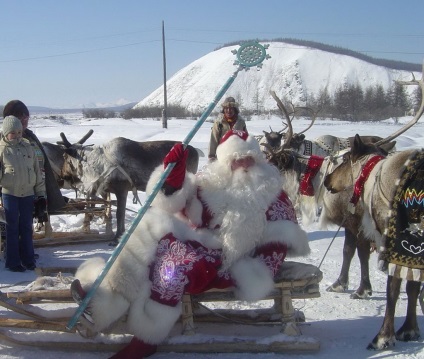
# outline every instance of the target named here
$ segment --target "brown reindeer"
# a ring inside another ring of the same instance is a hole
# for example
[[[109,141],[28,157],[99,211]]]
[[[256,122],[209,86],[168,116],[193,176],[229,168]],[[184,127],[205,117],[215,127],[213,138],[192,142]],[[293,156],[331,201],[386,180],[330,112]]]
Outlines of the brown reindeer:
[[[340,162],[340,156],[335,155],[323,157],[301,155],[286,142],[277,152],[268,146],[268,157],[279,169],[286,179],[284,188],[300,211],[303,223],[306,224],[316,219],[318,209],[322,208],[320,219],[321,226],[324,227],[331,223],[345,228],[345,237],[343,249],[343,260],[340,273],[336,281],[326,289],[331,292],[343,292],[348,290],[350,265],[356,251],[360,261],[361,272],[360,283],[351,295],[351,299],[363,299],[373,294],[369,273],[369,261],[371,249],[371,242],[365,237],[360,229],[360,225],[362,213],[359,206],[354,213],[349,212],[344,205],[349,199],[346,193],[340,193],[336,195],[330,193],[323,188],[323,178],[328,173]],[[291,121],[283,104],[274,92],[273,96],[289,126],[288,135],[292,134]],[[362,136],[363,141],[375,141],[383,138],[374,136]],[[384,146],[387,152],[393,149],[395,142],[390,142]]]
[[[177,141],[153,141],[137,142],[126,138],[118,137],[98,146],[85,146],[80,143],[72,144],[67,140],[65,135],[61,133],[64,155],[60,177],[67,183],[83,192],[89,198],[96,195],[104,196],[108,193],[114,193],[117,201],[116,209],[117,229],[112,244],[116,245],[119,237],[125,232],[125,216],[127,196],[129,191],[133,191],[135,198],[138,198],[136,190],[145,191],[147,182],[154,169],[163,162],[163,159]],[[190,145],[186,147],[189,151],[187,163],[187,170],[193,173],[197,173],[199,157],[199,151]]]
[[[356,135],[351,151],[345,154],[343,163],[324,179],[324,185],[332,193],[350,192],[351,198],[346,205],[355,206],[362,206],[361,226],[365,236],[374,240],[380,252],[380,268],[386,271],[388,275],[386,293],[386,308],[384,320],[380,330],[368,346],[368,349],[383,349],[395,344],[395,339],[403,341],[417,340],[420,336],[416,313],[417,302],[424,275],[424,228],[421,223],[424,213],[422,198],[424,191],[424,150],[410,150],[398,152],[384,158],[381,146],[392,140],[414,125],[424,112],[424,99],[422,99],[420,108],[410,123],[385,139],[374,144],[365,144]],[[407,279],[406,290],[408,298],[407,311],[404,323],[395,333],[394,320],[396,303],[399,296],[402,279]],[[402,84],[418,84],[424,94],[424,82],[422,77],[420,81],[414,80]]]
[[[356,251],[359,258],[361,271],[360,284],[351,295],[351,299],[363,299],[373,294],[369,273],[370,241],[365,238],[360,228],[361,213],[359,206],[354,213],[349,212],[345,204],[349,199],[347,192],[335,194],[326,191],[323,185],[323,180],[326,174],[330,172],[339,161],[340,157],[328,156],[324,158],[317,158],[300,155],[293,150],[289,149],[270,154],[270,161],[276,164],[285,179],[284,189],[288,194],[300,212],[302,224],[306,225],[317,219],[317,214],[321,208],[319,218],[320,226],[324,228],[331,223],[345,228],[345,236],[343,250],[343,261],[340,273],[336,281],[326,289],[331,292],[344,292],[348,289],[350,265]],[[311,161],[318,161],[319,168],[312,177],[308,177],[308,168],[311,168]]]
[[[388,219],[397,222],[398,218],[391,219],[391,213],[396,207],[398,216],[408,217],[405,207],[400,204],[399,198],[406,196],[405,189],[400,187],[399,182],[406,182],[421,175],[423,180],[420,184],[424,185],[424,155],[423,151],[414,150],[402,151],[380,159],[381,149],[374,144],[364,144],[358,136],[355,140],[351,151],[344,155],[344,162],[325,178],[324,184],[331,193],[351,192],[351,202],[361,206],[363,214],[361,220],[361,225],[365,236],[373,239],[382,253],[383,266],[388,269],[386,314],[380,331],[369,345],[368,349],[382,349],[394,344],[395,338],[402,341],[417,340],[420,334],[416,318],[416,308],[421,282],[424,278],[424,239],[422,232],[417,234],[415,242],[411,241],[408,233],[399,236],[399,232],[409,232],[406,227],[392,229],[395,233],[391,242],[387,244]],[[406,291],[408,296],[407,316],[403,325],[395,334],[394,327],[394,318],[396,302],[398,298],[402,279],[407,279]],[[392,253],[397,247],[397,240],[407,244],[406,252],[398,255]],[[420,213],[424,216],[424,209],[421,205]],[[399,256],[404,256],[405,261],[399,260]],[[408,267],[416,270],[409,272]],[[390,254],[384,253],[390,248]],[[395,223],[394,226],[405,225]],[[417,189],[422,192],[424,187]],[[410,254],[411,259],[405,255]]]

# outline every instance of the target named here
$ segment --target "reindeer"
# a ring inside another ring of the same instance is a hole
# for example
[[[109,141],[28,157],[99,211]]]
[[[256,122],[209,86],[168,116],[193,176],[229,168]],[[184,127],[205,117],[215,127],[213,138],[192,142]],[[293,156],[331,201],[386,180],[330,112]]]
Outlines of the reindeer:
[[[300,211],[303,225],[315,220],[319,209],[321,207],[320,223],[323,228],[330,223],[345,227],[345,237],[343,251],[343,262],[340,274],[336,281],[328,287],[326,291],[337,292],[345,292],[348,288],[350,265],[356,250],[361,264],[361,278],[359,286],[351,295],[351,299],[363,299],[373,294],[369,274],[369,263],[371,244],[369,240],[363,236],[360,226],[361,213],[359,207],[355,213],[340,210],[349,199],[346,193],[341,193],[334,195],[323,189],[323,180],[326,174],[341,162],[341,153],[325,157],[301,155],[286,143],[277,151],[269,147],[267,154],[269,160],[277,166],[285,179],[284,189]],[[289,123],[291,123],[288,113],[280,99],[274,93],[274,97],[280,110]],[[396,142],[389,142],[385,147],[385,151],[391,151]],[[364,140],[374,139],[368,136],[363,136]],[[289,124],[288,134],[292,131]]]
[[[380,147],[394,139],[417,122],[424,112],[424,99],[415,116],[409,124],[386,138],[374,144],[364,144],[359,136],[355,136],[351,151],[345,154],[343,161],[333,172],[325,177],[324,185],[332,193],[350,192],[351,196],[349,206],[362,205],[361,225],[365,235],[375,241],[380,252],[379,260],[380,268],[388,273],[386,293],[386,310],[382,326],[367,348],[372,349],[383,349],[395,344],[395,340],[406,341],[417,340],[420,336],[416,313],[417,302],[424,275],[424,228],[421,224],[424,212],[421,194],[424,192],[424,150],[409,150],[398,152],[386,157]],[[395,333],[394,320],[396,303],[399,296],[402,279],[406,279],[406,291],[408,298],[407,312],[404,323]],[[414,79],[401,84],[418,84],[424,94],[424,78],[418,81]]]
[[[369,345],[368,349],[382,349],[394,344],[395,339],[405,341],[418,339],[420,334],[416,317],[416,308],[418,296],[424,276],[424,259],[423,252],[424,234],[424,210],[422,203],[418,209],[412,206],[417,212],[416,218],[421,229],[417,231],[408,228],[402,223],[402,229],[393,229],[388,226],[396,227],[402,222],[397,216],[410,216],[405,207],[399,202],[400,198],[405,198],[407,189],[401,187],[403,182],[409,182],[415,178],[414,176],[421,175],[421,185],[415,189],[422,194],[424,190],[424,152],[416,150],[401,151],[386,157],[381,156],[380,144],[364,144],[358,135],[349,153],[345,154],[343,163],[325,178],[324,185],[332,193],[339,193],[354,190],[351,200],[352,204],[357,200],[362,209],[361,225],[365,235],[375,241],[377,246],[382,252],[380,259],[388,269],[386,313],[383,324],[379,332]],[[395,335],[394,328],[394,315],[402,278],[407,280],[406,290],[408,297],[408,308],[405,322]],[[415,259],[410,261],[418,265],[405,263],[397,257],[394,246],[398,246],[397,241],[401,242],[407,253]],[[387,241],[386,231],[394,231],[391,242]],[[353,178],[371,178],[361,182],[354,183]],[[390,218],[390,212],[395,212],[396,208],[398,213],[396,218]],[[407,268],[412,268],[413,275],[409,276]],[[373,163],[378,161],[375,167],[371,169]],[[364,169],[370,171],[365,174]],[[406,181],[404,175],[408,176]]]
[[[55,164],[61,167],[60,179],[83,192],[89,198],[96,195],[103,196],[108,193],[114,193],[117,201],[116,209],[117,229],[111,245],[116,245],[119,238],[125,231],[125,212],[128,192],[132,190],[136,199],[138,199],[137,190],[145,191],[147,182],[154,169],[163,162],[163,159],[177,141],[152,141],[138,142],[122,137],[115,138],[100,146],[85,146],[81,143],[71,144],[63,133],[61,134],[64,156],[63,162]],[[187,147],[189,151],[187,162],[187,170],[193,173],[197,172],[200,151],[189,145]]]
[[[285,177],[284,188],[300,211],[302,218],[302,222],[306,224],[315,219],[319,208],[323,208],[320,217],[321,227],[325,227],[329,222],[345,228],[345,238],[343,248],[343,261],[341,271],[336,281],[326,289],[331,292],[343,292],[348,289],[350,264],[357,250],[361,266],[361,278],[359,286],[351,295],[351,299],[362,299],[372,295],[372,288],[369,273],[369,261],[372,244],[370,240],[366,238],[361,230],[361,218],[360,205],[354,213],[350,213],[344,205],[349,199],[346,193],[331,194],[322,187],[323,179],[327,173],[331,172],[332,168],[340,162],[340,155],[323,157],[301,155],[285,143],[279,151],[274,151],[268,147],[268,157],[280,170]],[[274,93],[279,108],[290,124],[287,112],[282,103]],[[392,151],[396,142],[391,141],[394,137],[382,146],[386,152]],[[417,122],[418,118],[413,120],[408,125],[398,131],[397,136],[404,132]],[[374,136],[360,136],[363,141],[375,140]],[[289,134],[291,129],[289,124]]]
[[[297,153],[308,156],[314,155],[322,157],[329,156],[345,149],[350,148],[354,138],[353,137],[343,138],[330,135],[324,135],[312,140],[306,140],[304,133],[312,127],[316,120],[318,114],[320,110],[315,111],[308,107],[296,107],[291,103],[292,110],[289,112],[285,107],[282,102],[277,96],[274,91],[270,91],[271,95],[276,101],[279,107],[283,106],[285,111],[281,110],[287,122],[283,124],[288,128],[287,132],[282,134],[282,138],[284,139],[284,147],[294,149]],[[294,133],[292,123],[293,118],[300,111],[306,112],[311,114],[311,122],[307,128],[298,133]],[[375,142],[381,140],[382,138],[378,136],[362,136],[365,142]]]

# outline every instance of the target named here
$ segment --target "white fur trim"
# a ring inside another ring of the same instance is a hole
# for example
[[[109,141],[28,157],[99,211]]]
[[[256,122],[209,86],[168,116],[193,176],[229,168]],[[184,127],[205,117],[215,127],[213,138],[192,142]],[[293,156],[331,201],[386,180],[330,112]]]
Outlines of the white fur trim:
[[[264,239],[264,243],[274,242],[285,243],[288,249],[287,256],[290,257],[305,256],[310,253],[310,249],[308,241],[307,233],[297,224],[293,222],[285,220],[280,220],[278,221],[268,222],[265,230]]]
[[[218,146],[216,152],[218,162],[227,166],[231,164],[231,160],[238,157],[245,156],[249,155],[255,158],[259,157],[263,158],[263,154],[260,149],[260,146],[257,140],[253,136],[249,136],[245,141],[236,135],[234,135],[229,137],[226,141]]]
[[[161,304],[150,299],[141,298],[141,299],[132,303],[128,314],[128,325],[131,332],[138,338],[151,344],[158,344],[164,340],[168,335],[175,323],[179,318],[181,314],[181,304],[179,304],[175,307],[173,307]]]
[[[230,271],[232,277],[235,281],[236,285],[235,294],[238,299],[249,301],[256,301],[262,299],[271,292],[274,287],[274,283],[271,272],[263,262],[256,258],[247,257],[239,260],[231,266]]]
[[[87,260],[81,264],[78,268],[76,272],[75,277],[79,279],[84,289],[89,286],[95,281],[105,265],[105,260],[100,257],[95,257]]]
[[[88,308],[92,312],[91,316],[94,322],[95,329],[99,332],[103,331],[109,327],[124,316],[128,310],[130,304],[121,293],[113,291],[108,284],[104,285],[103,283],[97,290],[90,302]]]
[[[315,196],[311,196],[299,195],[299,205],[301,213],[302,222],[303,226],[308,226],[312,224],[313,222],[317,220],[318,214],[317,216],[318,210],[317,201]]]
[[[186,213],[191,222],[196,226],[200,227],[202,224],[202,220],[203,206],[200,200],[196,196],[191,199],[186,208]]]
[[[196,240],[204,246],[211,249],[222,249],[223,245],[221,239],[217,236],[214,235],[211,230],[205,229],[197,229],[196,232],[197,236]]]
[[[125,299],[121,293],[114,291],[108,280],[104,280],[97,289],[89,303],[88,308],[91,313],[91,316],[94,322],[94,326],[95,330],[101,332],[109,327],[126,313],[129,307],[129,301]],[[79,279],[85,291],[89,291],[92,283],[93,283],[100,273],[105,263],[102,258],[92,258],[82,264],[77,271],[75,277]]]
[[[186,172],[184,183],[182,188],[171,195],[167,196],[161,191],[158,192],[154,199],[152,203],[153,206],[158,207],[170,213],[175,213],[185,208],[188,199],[192,197],[195,190],[195,177],[192,173]],[[146,189],[146,194],[149,195],[152,193],[156,185],[164,172],[163,165],[159,165],[154,171],[151,176],[148,182]]]

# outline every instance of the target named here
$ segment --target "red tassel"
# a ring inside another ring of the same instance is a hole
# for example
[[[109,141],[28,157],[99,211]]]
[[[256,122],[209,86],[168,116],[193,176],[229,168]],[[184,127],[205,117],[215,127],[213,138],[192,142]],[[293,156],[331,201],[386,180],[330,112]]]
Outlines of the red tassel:
[[[321,167],[324,158],[319,156],[311,155],[308,161],[307,167],[302,177],[299,189],[300,194],[308,196],[314,196],[314,189],[312,183],[312,181],[318,172]]]

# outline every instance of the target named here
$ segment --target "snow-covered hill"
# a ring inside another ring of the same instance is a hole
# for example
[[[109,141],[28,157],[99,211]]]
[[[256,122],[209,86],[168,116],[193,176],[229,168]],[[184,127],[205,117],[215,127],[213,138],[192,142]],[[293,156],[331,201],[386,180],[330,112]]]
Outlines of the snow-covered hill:
[[[257,108],[257,104],[264,110],[276,109],[275,101],[269,94],[269,90],[274,90],[280,97],[289,99],[300,106],[310,94],[316,95],[322,90],[326,88],[331,96],[337,88],[345,84],[356,84],[364,88],[380,84],[386,90],[392,85],[395,80],[409,80],[413,78],[410,72],[390,69],[372,64],[350,56],[336,54],[312,48],[280,42],[270,42],[267,52],[272,58],[265,61],[261,70],[252,69],[240,72],[226,94],[235,97],[241,104],[242,108],[253,110]],[[236,57],[231,51],[240,48],[236,46],[228,46],[212,52],[193,62],[179,71],[167,81],[167,99],[168,105],[179,105],[191,111],[202,112],[210,103],[224,84],[237,68],[233,64]],[[163,106],[163,85],[137,104],[135,108],[145,106]],[[415,73],[415,78],[421,78],[420,73]],[[407,91],[412,91],[414,87],[408,86]]]

